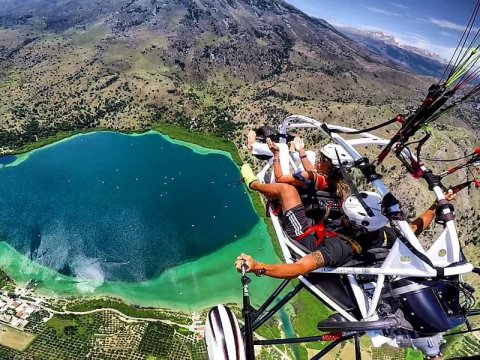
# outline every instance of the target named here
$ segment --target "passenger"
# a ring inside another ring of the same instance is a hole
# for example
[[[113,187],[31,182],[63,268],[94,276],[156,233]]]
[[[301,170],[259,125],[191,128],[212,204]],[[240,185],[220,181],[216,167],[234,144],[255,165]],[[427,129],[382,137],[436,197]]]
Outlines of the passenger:
[[[275,176],[280,182],[272,184],[267,184],[259,182],[248,164],[243,165],[241,171],[243,180],[249,189],[258,191],[270,199],[276,199],[280,201],[283,213],[282,220],[283,227],[288,236],[295,240],[306,233],[304,232],[320,221],[328,214],[330,204],[326,204],[326,211],[320,211],[313,206],[311,197],[314,196],[316,201],[316,190],[328,190],[332,192],[336,192],[339,198],[344,198],[348,189],[341,177],[334,145],[328,145],[322,148],[317,165],[317,172],[311,171],[301,171],[292,175],[284,175],[278,164],[280,152],[277,145],[269,140],[268,145],[274,157],[273,162]],[[315,250],[316,237],[313,233],[301,238],[303,243],[309,250]],[[309,190],[310,199],[306,210],[296,186]],[[342,150],[338,149],[341,158],[345,167],[353,165],[353,159]],[[305,158],[301,159],[308,170],[314,166]],[[299,148],[301,156],[305,153],[303,142]]]
[[[298,171],[293,174],[285,174],[279,164],[279,160],[280,152],[277,144],[273,143],[270,139],[267,139],[267,143],[273,155],[273,165],[275,180],[278,183],[285,183],[302,188],[312,188],[315,190],[326,190],[337,194],[340,199],[345,199],[348,190],[347,186],[341,175],[338,158],[339,158],[345,168],[350,169],[354,164],[354,160],[345,151],[341,146],[337,145],[329,144],[325,146],[320,150],[319,157],[315,167],[306,155],[303,140],[297,137],[294,141],[295,147],[297,149],[304,171]]]
[[[241,170],[242,178],[249,189],[257,191],[261,193],[270,199],[279,199],[283,213],[282,220],[285,231],[290,238],[295,239],[304,234],[305,231],[320,220],[326,215],[328,215],[328,210],[319,215],[312,216],[311,218],[307,217],[307,213],[299,193],[296,187],[290,184],[284,183],[266,184],[259,182],[248,164],[244,164]],[[339,181],[329,183],[329,178],[319,174],[315,174],[315,183],[319,184],[321,181],[321,190],[326,189],[330,184],[336,189]],[[334,166],[329,161],[325,160],[318,165],[327,172],[329,167]],[[304,241],[314,244],[314,234]],[[313,206],[308,205],[310,213],[315,213]],[[295,183],[305,187],[304,183],[294,179]],[[346,192],[343,187],[342,193]]]
[[[357,198],[351,194],[342,205],[345,216],[345,229],[338,230],[337,234],[326,238],[322,244],[314,251],[306,255],[296,262],[288,264],[265,264],[257,261],[247,254],[240,254],[235,261],[235,266],[240,273],[242,264],[246,263],[248,267],[247,271],[252,272],[259,276],[266,275],[270,277],[286,279],[294,278],[308,273],[318,268],[326,266],[331,267],[340,266],[350,260],[355,252],[361,253],[373,248],[383,245],[391,246],[397,237],[393,230],[385,227],[388,221],[381,213],[381,198],[378,194],[370,192],[362,192],[361,194],[366,204],[372,209],[374,217],[368,216]],[[435,217],[437,205],[435,202],[419,217],[410,224],[411,228],[418,237],[424,229],[428,228]],[[455,194],[450,190],[444,195],[448,201],[454,200]]]

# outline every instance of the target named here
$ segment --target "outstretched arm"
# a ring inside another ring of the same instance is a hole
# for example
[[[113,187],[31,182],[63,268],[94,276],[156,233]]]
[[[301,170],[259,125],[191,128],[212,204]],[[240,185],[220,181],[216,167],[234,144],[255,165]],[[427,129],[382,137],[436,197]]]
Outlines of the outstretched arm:
[[[439,205],[435,201],[426,211],[411,223],[411,228],[417,237],[426,229],[427,229],[435,218],[437,206]],[[450,189],[445,195],[446,200],[450,201],[454,200],[456,196]]]
[[[296,186],[302,186],[303,184],[299,181],[294,178],[291,174],[285,174],[284,176],[280,163],[280,158],[279,160],[280,152],[278,146],[269,138],[267,138],[267,143],[270,149],[274,156],[273,163],[273,169],[276,183],[284,183]]]
[[[248,267],[247,272],[253,272],[258,275],[264,275],[275,278],[290,279],[306,274],[318,268],[323,266],[324,262],[322,254],[318,251],[315,251],[303,257],[298,262],[287,264],[273,264],[271,265],[258,262],[250,256],[246,254],[240,254],[235,262],[235,266],[240,273],[241,271],[241,267],[244,262]]]
[[[306,155],[305,150],[305,148],[303,140],[299,137],[295,137],[293,142],[294,142],[295,149],[299,152],[299,154],[303,167],[305,171],[313,171],[315,170],[314,166],[310,161]]]

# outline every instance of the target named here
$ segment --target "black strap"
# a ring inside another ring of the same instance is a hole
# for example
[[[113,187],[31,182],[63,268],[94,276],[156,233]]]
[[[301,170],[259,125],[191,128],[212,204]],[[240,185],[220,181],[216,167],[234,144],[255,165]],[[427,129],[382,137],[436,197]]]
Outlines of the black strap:
[[[389,192],[383,197],[381,206],[382,210],[382,213],[390,220],[405,220],[405,217],[402,211],[395,211],[395,212],[390,210],[391,207],[399,204],[399,203],[398,199],[391,193]]]
[[[420,252],[402,235],[397,233],[398,237],[403,244],[416,256],[425,263],[434,269],[437,273],[437,278],[441,278],[445,277],[445,269],[441,267],[438,267],[434,266],[430,259],[424,254]]]
[[[341,130],[337,129],[330,129],[330,132],[334,133],[351,134],[359,134],[376,130],[383,127],[391,124],[397,122],[403,122],[403,118],[401,115],[397,115],[396,117],[389,120],[380,124],[378,124],[374,126],[360,130],[350,131]]]

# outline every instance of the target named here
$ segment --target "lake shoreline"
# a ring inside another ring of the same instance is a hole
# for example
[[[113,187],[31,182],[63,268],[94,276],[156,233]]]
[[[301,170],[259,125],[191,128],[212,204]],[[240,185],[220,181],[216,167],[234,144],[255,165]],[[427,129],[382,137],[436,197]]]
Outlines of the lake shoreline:
[[[14,155],[18,158],[22,158],[27,154],[35,150],[42,149],[77,136],[100,132],[108,132],[117,133],[134,136],[140,136],[150,132],[154,131],[167,136],[175,140],[179,140],[186,143],[203,147],[209,149],[223,151],[229,153],[232,159],[237,165],[241,165],[242,161],[238,153],[238,151],[234,143],[228,140],[211,135],[194,132],[191,132],[184,128],[173,124],[156,124],[150,128],[137,130],[118,130],[107,128],[94,128],[65,132],[61,131],[54,135],[26,145],[17,150],[10,153],[3,154],[2,156]]]

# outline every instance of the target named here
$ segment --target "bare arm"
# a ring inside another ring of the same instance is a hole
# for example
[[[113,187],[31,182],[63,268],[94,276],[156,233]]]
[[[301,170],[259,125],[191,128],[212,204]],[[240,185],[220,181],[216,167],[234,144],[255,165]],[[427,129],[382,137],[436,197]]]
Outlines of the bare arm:
[[[410,226],[415,235],[418,236],[427,228],[428,228],[435,217],[437,205],[436,203],[433,203],[426,211],[412,222]]]
[[[410,226],[415,235],[418,236],[427,228],[429,227],[432,222],[435,218],[437,206],[437,202],[434,202],[426,211],[412,222]],[[451,201],[455,199],[455,195],[450,189],[445,195],[446,200]]]
[[[295,148],[299,153],[302,165],[305,171],[314,171],[315,169],[314,165],[312,164],[306,155],[305,150],[304,143],[302,139],[298,137],[295,137],[294,142]]]
[[[276,183],[284,183],[289,184],[295,186],[303,186],[303,183],[297,180],[290,174],[286,174],[284,175],[280,164],[279,155],[279,149],[277,145],[270,140],[272,139],[267,138],[267,143],[274,156],[273,163],[273,169]]]
[[[243,263],[246,263],[248,267],[247,272],[253,272],[258,273],[264,271],[264,275],[275,278],[290,279],[306,274],[318,268],[323,266],[324,262],[322,254],[318,251],[315,251],[303,257],[298,262],[287,264],[273,264],[271,265],[258,262],[254,260],[251,256],[242,253],[235,262],[235,266],[240,273],[241,271],[241,267]]]

